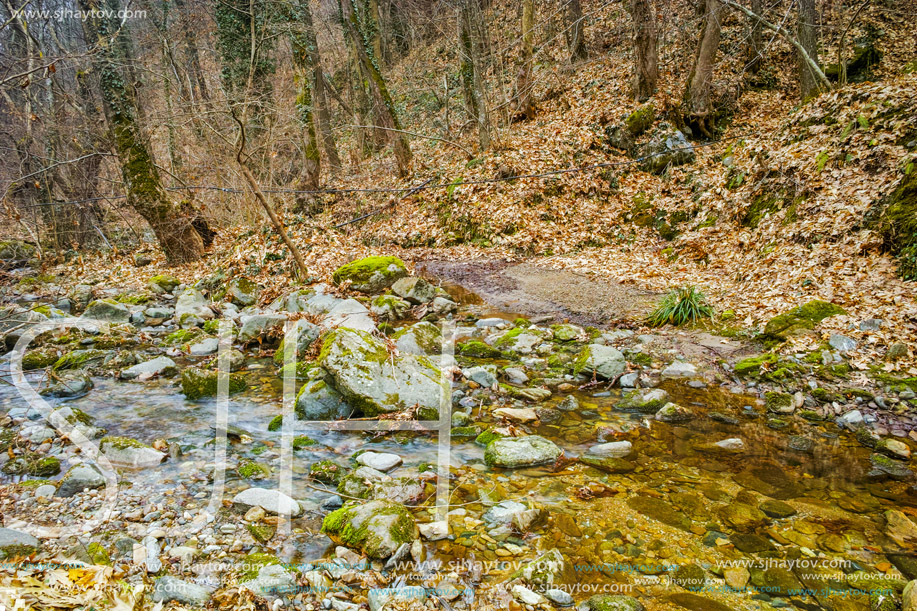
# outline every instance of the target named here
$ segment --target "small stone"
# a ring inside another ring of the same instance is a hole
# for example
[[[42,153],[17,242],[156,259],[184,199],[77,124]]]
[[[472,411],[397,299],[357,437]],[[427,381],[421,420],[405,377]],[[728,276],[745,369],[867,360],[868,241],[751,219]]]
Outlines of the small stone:
[[[543,596],[521,585],[516,585],[512,587],[511,591],[514,598],[523,604],[535,606],[547,602]]]
[[[739,567],[737,568],[727,568],[723,570],[724,580],[729,587],[735,590],[744,590],[750,578],[750,573],[746,567]]]
[[[696,375],[698,369],[693,364],[681,361],[675,361],[664,369],[661,373],[662,377],[670,377],[674,378],[679,377],[690,377]]]
[[[572,596],[564,590],[553,588],[545,591],[544,596],[551,602],[560,607],[568,607],[574,605],[574,600]]]
[[[248,522],[260,522],[266,515],[265,511],[262,507],[258,506],[251,507],[245,514],[244,519]]]
[[[233,503],[246,507],[259,506],[267,512],[271,514],[277,514],[290,515],[297,518],[303,512],[302,508],[298,502],[286,495],[276,490],[252,487],[242,491],[233,498]]]
[[[492,412],[496,416],[505,418],[519,422],[533,422],[538,419],[537,413],[532,408],[498,408]]]
[[[205,604],[210,598],[210,592],[205,588],[196,584],[178,579],[170,576],[165,576],[156,580],[153,591],[152,598],[153,602],[166,602],[175,601],[186,605],[201,606]]]
[[[361,454],[356,458],[356,462],[360,464],[382,472],[387,472],[395,468],[403,463],[402,458],[394,454],[388,453],[383,453],[368,451]]]
[[[729,451],[738,452],[744,451],[745,447],[743,440],[739,438],[729,438],[715,443],[716,446]]]
[[[829,345],[836,350],[843,352],[851,352],[856,350],[857,342],[849,337],[837,334],[832,334],[829,339]]]

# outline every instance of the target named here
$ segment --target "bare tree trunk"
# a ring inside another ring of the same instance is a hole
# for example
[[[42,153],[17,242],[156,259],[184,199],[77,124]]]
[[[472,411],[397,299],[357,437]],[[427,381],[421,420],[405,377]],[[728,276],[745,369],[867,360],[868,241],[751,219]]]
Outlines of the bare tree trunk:
[[[798,0],[797,31],[797,37],[800,44],[814,63],[818,64],[818,35],[817,26],[818,16],[814,0]],[[823,90],[818,77],[812,69],[808,61],[801,54],[797,54],[800,89],[800,96],[802,100],[806,100],[818,94]]]
[[[195,37],[196,33],[193,28],[193,19],[186,9],[185,0],[174,0],[180,15],[180,27],[184,50],[186,78],[189,80],[188,87],[195,101],[208,101],[210,97],[203,70],[201,66],[199,54]]]
[[[715,119],[711,96],[714,62],[719,44],[721,29],[722,6],[719,0],[703,0],[705,9],[701,35],[694,66],[688,80],[688,86],[685,93],[685,119],[688,124],[697,128],[704,137],[713,138]]]
[[[205,249],[202,238],[192,225],[193,219],[185,215],[169,199],[164,189],[158,172],[137,121],[137,103],[119,70],[122,65],[132,63],[132,57],[125,55],[130,49],[129,41],[118,44],[118,39],[127,36],[126,30],[121,27],[117,15],[120,5],[118,0],[109,0],[103,8],[98,0],[79,0],[80,9],[92,16],[83,21],[87,40],[98,44],[94,62],[99,73],[102,97],[114,144],[121,163],[122,175],[127,190],[128,202],[151,226],[168,260],[173,263],[184,263],[200,259]],[[109,44],[115,36],[114,44]]]
[[[482,44],[476,26],[483,18],[476,0],[462,0],[458,14],[459,30],[459,39],[460,73],[462,78],[463,92],[467,111],[477,125],[479,149],[482,153],[491,146],[491,127],[482,78],[481,55]]]
[[[534,25],[535,11],[534,0],[523,0],[522,25],[522,49],[520,67],[517,77],[515,91],[515,112],[517,117],[521,116],[530,120],[535,117],[535,108],[532,99],[532,69],[534,46]]]
[[[331,118],[325,93],[325,81],[323,75],[321,57],[316,37],[312,15],[308,0],[300,0],[298,7],[302,25],[302,34],[304,38],[306,59],[310,68],[309,73],[311,88],[313,111],[316,126],[328,164],[333,173],[341,169],[341,163],[332,129]]]
[[[656,90],[658,78],[657,36],[656,32],[655,17],[650,0],[631,0],[631,12],[633,24],[633,34],[635,58],[635,70],[634,91],[636,99],[642,102],[653,96]]]
[[[319,189],[320,179],[320,157],[316,125],[317,119],[313,104],[312,86],[315,67],[312,63],[314,57],[308,48],[311,42],[303,32],[297,29],[298,24],[311,25],[311,18],[306,19],[305,14],[310,12],[307,0],[301,0],[296,6],[292,7],[289,13],[290,36],[294,63],[299,73],[296,77],[299,82],[300,90],[296,100],[296,107],[303,133],[304,141],[303,170],[303,185],[305,189],[314,190]]]
[[[754,75],[759,71],[762,64],[764,48],[762,42],[762,27],[759,20],[753,18],[749,19],[750,27],[747,70]],[[756,15],[761,15],[763,8],[762,0],[751,0],[752,10]]]
[[[375,106],[382,123],[381,127],[400,131],[388,131],[394,141],[394,150],[399,176],[404,177],[410,173],[411,151],[406,135],[401,131],[401,127],[393,101],[384,78],[381,73],[378,62],[373,54],[372,46],[362,31],[354,6],[354,0],[341,0],[344,23],[347,33],[351,37],[359,61],[369,78],[370,86],[373,93]]]
[[[569,0],[568,9],[568,16],[570,24],[568,44],[572,63],[573,62],[584,60],[588,58],[588,52],[585,43],[583,17],[582,9],[580,0]]]

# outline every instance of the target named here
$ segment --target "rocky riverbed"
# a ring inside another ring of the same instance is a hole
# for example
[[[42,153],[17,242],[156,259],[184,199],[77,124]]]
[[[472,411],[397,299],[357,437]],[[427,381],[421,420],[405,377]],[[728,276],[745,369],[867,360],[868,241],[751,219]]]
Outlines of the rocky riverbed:
[[[0,598],[42,608],[154,605],[324,609],[549,609],[575,606],[588,611],[656,609],[916,609],[917,490],[910,455],[914,446],[915,380],[874,376],[867,385],[847,365],[853,347],[838,335],[810,352],[787,356],[709,333],[596,328],[518,312],[511,315],[410,273],[395,257],[372,257],[339,268],[331,284],[296,287],[268,301],[248,279],[152,277],[142,291],[77,284],[64,299],[14,293],[0,316],[6,349],[0,393],[2,408]],[[811,303],[769,324],[771,338],[812,329],[833,311],[830,304]],[[26,401],[14,385],[19,365],[42,402]],[[25,346],[16,343],[37,323],[59,320]],[[218,366],[222,356],[228,397],[224,428]],[[286,409],[294,421],[283,422],[285,383],[296,382]],[[440,439],[448,432],[448,464]]]

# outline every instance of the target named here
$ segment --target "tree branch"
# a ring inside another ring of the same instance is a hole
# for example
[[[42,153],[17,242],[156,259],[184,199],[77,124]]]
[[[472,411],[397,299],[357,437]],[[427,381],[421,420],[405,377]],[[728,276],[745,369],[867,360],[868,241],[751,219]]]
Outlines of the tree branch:
[[[731,0],[718,0],[724,5],[739,11],[751,18],[756,20],[763,26],[779,34],[783,37],[792,45],[796,48],[800,55],[813,72],[820,83],[827,90],[832,90],[833,86],[819,66],[811,57],[801,43],[784,28],[769,22],[749,9]]]

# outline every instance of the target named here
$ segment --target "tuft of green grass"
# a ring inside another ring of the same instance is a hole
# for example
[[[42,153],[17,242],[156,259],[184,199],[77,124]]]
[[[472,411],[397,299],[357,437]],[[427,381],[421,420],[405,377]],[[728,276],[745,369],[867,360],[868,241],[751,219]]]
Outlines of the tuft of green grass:
[[[668,324],[679,326],[695,322],[701,318],[710,318],[713,314],[713,308],[707,303],[704,294],[692,286],[676,288],[668,292],[662,299],[657,307],[647,318],[647,323],[652,327],[658,327]]]

